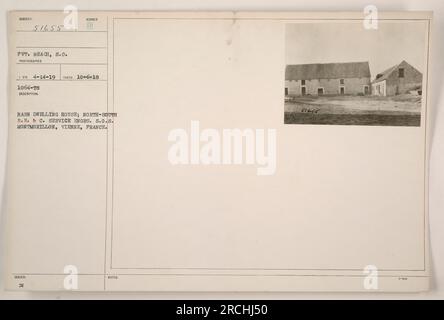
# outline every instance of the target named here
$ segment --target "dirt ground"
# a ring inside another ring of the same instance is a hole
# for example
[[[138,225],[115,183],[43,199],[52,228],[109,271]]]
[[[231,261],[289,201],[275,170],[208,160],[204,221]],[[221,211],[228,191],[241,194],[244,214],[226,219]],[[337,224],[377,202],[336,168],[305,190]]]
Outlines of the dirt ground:
[[[409,94],[405,94],[392,97],[364,96],[313,96],[295,97],[289,101],[285,102],[285,112],[307,113],[318,114],[391,114],[395,115],[406,114],[419,114],[421,110],[421,96]]]

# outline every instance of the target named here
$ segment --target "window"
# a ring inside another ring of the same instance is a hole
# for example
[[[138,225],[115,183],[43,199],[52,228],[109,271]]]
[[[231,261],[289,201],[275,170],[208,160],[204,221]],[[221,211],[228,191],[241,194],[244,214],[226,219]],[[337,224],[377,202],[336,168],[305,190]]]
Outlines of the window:
[[[344,83],[344,79],[340,79],[340,84],[343,85]]]
[[[288,88],[286,86],[285,90],[285,94],[287,97],[288,93]]]
[[[399,78],[404,78],[404,68],[399,68],[398,70],[398,74]]]
[[[301,80],[301,85],[305,85],[305,83],[306,85],[305,80]]]
[[[324,89],[322,88],[318,88],[317,91],[318,95],[323,95],[324,93]]]

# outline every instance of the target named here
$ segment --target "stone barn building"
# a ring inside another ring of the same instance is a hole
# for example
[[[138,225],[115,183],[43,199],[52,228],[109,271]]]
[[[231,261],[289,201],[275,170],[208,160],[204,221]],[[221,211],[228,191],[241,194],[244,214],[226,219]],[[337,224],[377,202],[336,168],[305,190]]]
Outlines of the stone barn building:
[[[349,63],[336,63],[314,64],[287,65],[285,73],[285,96],[318,95],[356,95],[360,94],[365,95],[370,94],[371,90],[369,62],[351,62]]]
[[[372,91],[374,95],[385,96],[391,96],[405,93],[414,90],[421,92],[422,82],[422,73],[405,61],[402,61],[401,63],[392,67],[377,75],[375,79],[372,83]]]

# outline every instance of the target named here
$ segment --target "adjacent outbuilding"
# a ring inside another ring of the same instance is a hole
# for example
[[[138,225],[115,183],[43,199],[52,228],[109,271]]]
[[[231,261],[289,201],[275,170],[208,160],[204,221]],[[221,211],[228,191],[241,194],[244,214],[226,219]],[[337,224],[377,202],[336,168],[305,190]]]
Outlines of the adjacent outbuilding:
[[[372,83],[372,91],[373,95],[384,96],[392,96],[400,94],[410,93],[421,94],[422,92],[422,73],[405,61],[402,62],[388,69],[381,73],[377,74],[375,79]]]

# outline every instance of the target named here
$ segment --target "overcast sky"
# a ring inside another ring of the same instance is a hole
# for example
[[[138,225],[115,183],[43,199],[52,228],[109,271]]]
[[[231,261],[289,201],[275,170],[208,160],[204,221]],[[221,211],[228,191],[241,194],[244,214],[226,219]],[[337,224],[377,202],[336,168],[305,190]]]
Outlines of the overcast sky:
[[[362,22],[337,23],[333,22],[317,23],[300,23],[286,24],[286,64],[324,63],[335,62],[352,62],[365,61],[369,62],[372,80],[380,72],[405,60],[420,71],[425,70],[426,38],[427,23],[423,21],[398,21],[392,22],[380,21],[378,30],[368,30],[364,29]]]

